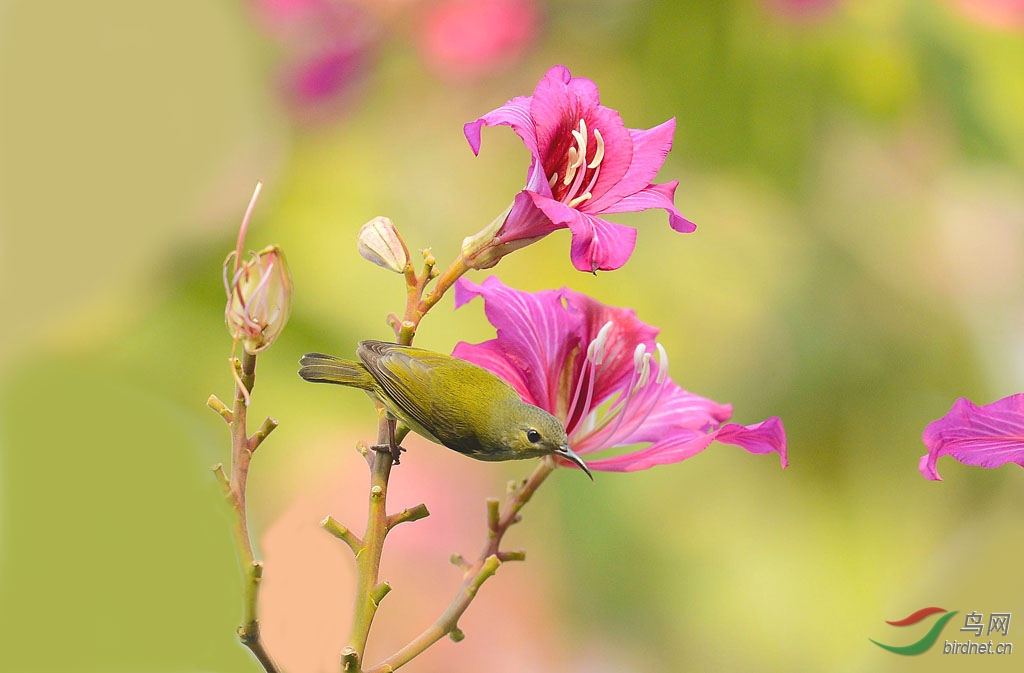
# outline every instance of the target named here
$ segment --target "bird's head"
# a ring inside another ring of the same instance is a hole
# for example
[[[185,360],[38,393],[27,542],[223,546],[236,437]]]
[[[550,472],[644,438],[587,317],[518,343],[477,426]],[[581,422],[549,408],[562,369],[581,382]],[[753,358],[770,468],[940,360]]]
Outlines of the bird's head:
[[[593,480],[591,473],[584,462],[569,446],[565,427],[557,418],[537,406],[521,403],[510,406],[508,417],[500,425],[503,429],[501,443],[503,452],[507,452],[507,459],[516,459],[552,455],[566,459],[578,466]]]

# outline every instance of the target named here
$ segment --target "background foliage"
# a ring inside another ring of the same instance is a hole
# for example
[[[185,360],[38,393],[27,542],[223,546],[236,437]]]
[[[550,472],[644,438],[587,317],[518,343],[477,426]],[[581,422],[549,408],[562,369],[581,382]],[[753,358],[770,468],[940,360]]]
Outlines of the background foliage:
[[[395,1],[363,4],[333,34],[329,24],[267,24],[267,11],[290,3],[6,3],[0,11],[2,87],[0,265],[10,321],[1,332],[0,648],[11,671],[257,671],[235,638],[240,592],[226,506],[207,466],[226,458],[228,443],[222,421],[202,405],[211,392],[230,395],[220,270],[253,185],[267,183],[249,237],[250,247],[279,242],[287,253],[297,287],[292,322],[260,363],[255,416],[274,415],[283,423],[254,461],[249,500],[267,565],[265,622],[268,644],[291,672],[329,670],[346,638],[352,561],[316,524],[327,512],[359,528],[365,484],[356,439],[372,439],[372,407],[359,394],[305,385],[295,374],[297,357],[307,350],[349,353],[360,338],[387,338],[386,313],[402,307],[401,281],[356,255],[355,235],[362,222],[384,213],[396,222],[412,248],[431,246],[443,266],[456,254],[462,237],[491,221],[521,186],[529,155],[507,129],[487,131],[477,159],[462,138],[462,125],[514,95],[525,95],[554,62],[596,81],[630,127],[648,127],[675,116],[678,135],[660,180],[680,179],[677,206],[699,227],[691,236],[674,234],[659,211],[617,219],[641,229],[636,256],[621,271],[591,276],[572,270],[561,231],[495,269],[506,283],[527,291],[566,285],[612,304],[633,306],[644,320],[661,327],[674,376],[685,387],[736,407],[735,421],[782,416],[788,429],[790,468],[718,445],[687,463],[629,475],[556,473],[510,536],[528,551],[528,563],[504,566],[463,620],[464,643],[444,642],[408,670],[819,671],[964,670],[960,659],[937,652],[901,659],[869,644],[916,639],[884,624],[930,604],[961,611],[1024,613],[1024,473],[941,464],[942,484],[919,476],[920,431],[959,395],[981,403],[1024,389],[1024,19],[1012,1],[610,1],[517,3],[530,12],[521,40],[494,59],[446,60],[431,49],[437,3]],[[435,515],[401,529],[384,564],[395,590],[383,605],[372,648],[383,653],[424,626],[447,601],[458,580],[450,552],[476,553],[484,532],[483,498],[526,473],[526,466],[475,464],[432,445],[413,443],[392,481],[395,507],[425,500]],[[290,84],[303,45],[325,40],[355,54],[320,99],[299,94]],[[479,304],[450,313],[450,298],[423,322],[417,345],[449,352],[456,342],[490,337]],[[1008,657],[970,658],[975,670],[1013,671],[1024,652],[1024,630],[1015,620],[1007,639],[1023,650]]]

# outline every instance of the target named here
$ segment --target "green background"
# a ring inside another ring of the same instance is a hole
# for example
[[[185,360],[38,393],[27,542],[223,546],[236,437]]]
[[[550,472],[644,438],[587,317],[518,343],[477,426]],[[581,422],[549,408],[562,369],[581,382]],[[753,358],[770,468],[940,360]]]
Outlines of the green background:
[[[882,0],[839,2],[811,15],[786,13],[770,2],[549,2],[542,6],[539,34],[515,62],[468,80],[427,67],[417,46],[423,3],[397,2],[376,10],[375,49],[347,106],[313,125],[290,117],[275,87],[283,55],[240,2],[143,3],[103,0],[89,3],[5,2],[0,13],[1,118],[0,269],[8,322],[0,332],[0,658],[8,671],[258,671],[234,636],[242,600],[227,508],[208,467],[228,457],[228,432],[204,400],[232,393],[220,269],[256,179],[266,181],[247,246],[282,245],[296,282],[292,321],[260,362],[252,420],[273,414],[282,425],[256,454],[250,484],[251,522],[267,561],[267,644],[290,672],[332,670],[346,638],[352,565],[346,549],[315,527],[328,512],[361,531],[366,474],[353,442],[373,438],[372,406],[357,393],[306,385],[294,375],[299,354],[312,349],[348,354],[360,338],[388,338],[383,316],[404,306],[401,280],[357,256],[354,235],[375,214],[391,216],[413,249],[431,246],[443,265],[521,189],[529,157],[509,129],[485,129],[481,157],[471,155],[461,125],[532,87],[554,62],[593,80],[631,128],[677,118],[676,144],[658,180],[680,180],[675,203],[699,230],[675,235],[659,211],[611,218],[639,229],[637,252],[621,271],[590,276],[571,269],[566,231],[505,259],[493,272],[524,291],[567,286],[613,305],[629,306],[661,331],[675,380],[690,390],[734,406],[737,423],[781,416],[788,430],[790,466],[719,445],[684,463],[627,475],[555,473],[508,538],[528,550],[528,562],[502,567],[463,619],[464,643],[442,642],[409,671],[815,671],[1020,670],[1024,625],[1012,620],[1007,640],[1021,649],[1008,657],[943,656],[937,648],[915,658],[897,657],[867,639],[903,646],[920,638],[931,622],[901,629],[884,624],[926,606],[1024,617],[1024,473],[1014,465],[991,471],[940,460],[941,484],[927,481],[917,472],[922,429],[962,395],[983,404],[1024,388],[1024,27],[980,21],[954,1]],[[379,657],[417,633],[445,606],[459,579],[448,554],[475,554],[484,537],[484,499],[527,473],[528,464],[483,465],[412,440],[391,489],[395,508],[426,501],[434,516],[396,530],[383,572],[393,583],[369,649]],[[448,298],[423,322],[417,344],[439,350],[492,337],[478,301],[454,313]],[[958,616],[942,636],[963,640]]]

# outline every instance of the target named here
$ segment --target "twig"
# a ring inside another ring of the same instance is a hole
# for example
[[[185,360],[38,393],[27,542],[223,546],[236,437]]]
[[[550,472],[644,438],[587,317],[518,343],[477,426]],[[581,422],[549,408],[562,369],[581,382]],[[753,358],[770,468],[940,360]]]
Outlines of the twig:
[[[214,473],[225,488],[225,493],[235,513],[233,531],[243,578],[243,620],[237,631],[240,641],[252,652],[267,673],[281,673],[280,669],[267,652],[261,637],[258,616],[258,597],[263,571],[263,563],[256,559],[248,529],[246,501],[246,493],[248,470],[253,453],[259,445],[277,426],[277,421],[269,418],[265,420],[260,429],[250,438],[246,433],[248,404],[255,379],[256,356],[244,351],[243,359],[236,371],[236,391],[233,410],[229,410],[226,405],[212,394],[206,403],[229,424],[232,444],[230,475],[226,474],[221,464],[214,466]]]
[[[464,579],[454,598],[442,615],[422,633],[388,658],[371,668],[366,669],[365,673],[391,673],[423,652],[446,635],[457,641],[465,636],[458,627],[458,621],[475,597],[483,583],[494,574],[504,561],[525,560],[525,552],[520,550],[505,552],[499,550],[502,539],[508,528],[519,520],[519,512],[554,469],[554,461],[544,457],[523,485],[511,493],[509,502],[504,512],[499,512],[498,501],[491,499],[487,500],[488,520],[488,536],[480,556],[475,564],[469,565],[461,555],[452,555],[452,563],[464,570]]]

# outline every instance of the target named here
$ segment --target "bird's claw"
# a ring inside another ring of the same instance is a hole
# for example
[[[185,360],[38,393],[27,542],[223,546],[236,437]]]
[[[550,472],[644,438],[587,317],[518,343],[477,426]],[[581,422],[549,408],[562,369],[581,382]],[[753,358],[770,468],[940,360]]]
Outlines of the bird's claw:
[[[401,453],[407,451],[404,447],[387,444],[374,444],[370,448],[378,452],[385,451],[390,453],[393,461],[393,465],[400,465],[400,457]]]

